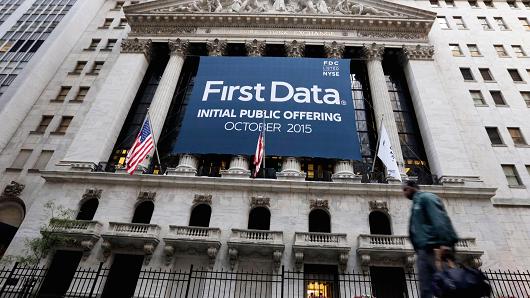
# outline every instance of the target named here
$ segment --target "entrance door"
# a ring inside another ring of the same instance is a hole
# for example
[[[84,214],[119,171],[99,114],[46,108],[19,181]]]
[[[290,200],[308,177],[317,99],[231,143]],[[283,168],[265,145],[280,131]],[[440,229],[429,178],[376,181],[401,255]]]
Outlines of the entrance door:
[[[305,298],[339,298],[338,289],[338,271],[336,265],[327,265],[305,264],[304,267],[305,291]]]
[[[406,286],[405,275],[404,269],[399,267],[370,267],[370,272],[373,290],[375,297],[380,298],[403,298],[408,297]]]
[[[67,292],[74,275],[82,256],[82,251],[66,251],[58,250],[55,254],[39,292],[38,297],[61,297]]]
[[[103,298],[114,298],[118,297],[123,298],[132,297],[134,294],[144,257],[143,255],[134,255],[116,254],[108,275],[102,295]]]

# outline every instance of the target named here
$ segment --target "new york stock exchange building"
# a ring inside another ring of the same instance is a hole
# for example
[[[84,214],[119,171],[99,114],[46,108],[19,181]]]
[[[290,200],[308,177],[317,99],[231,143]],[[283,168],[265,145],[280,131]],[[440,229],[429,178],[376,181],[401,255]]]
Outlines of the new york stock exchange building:
[[[411,202],[402,195],[401,180],[417,180],[422,190],[440,195],[461,240],[455,246],[459,262],[485,270],[494,285],[494,297],[528,297],[530,290],[530,164],[530,60],[529,3],[519,1],[406,0],[394,1],[358,0],[178,0],[134,1],[76,1],[52,34],[30,62],[47,67],[24,70],[4,94],[11,102],[1,111],[13,116],[1,131],[0,177],[3,192],[0,199],[1,243],[5,264],[0,274],[0,293],[6,297],[23,293],[45,297],[293,297],[418,297],[415,253],[407,236]],[[131,175],[127,170],[131,146],[150,133],[157,150],[150,149]],[[376,154],[386,148],[398,166],[391,170]],[[255,164],[258,141],[265,150],[259,169]],[[19,262],[24,257],[35,255],[33,266]],[[148,121],[149,131],[140,130]]]

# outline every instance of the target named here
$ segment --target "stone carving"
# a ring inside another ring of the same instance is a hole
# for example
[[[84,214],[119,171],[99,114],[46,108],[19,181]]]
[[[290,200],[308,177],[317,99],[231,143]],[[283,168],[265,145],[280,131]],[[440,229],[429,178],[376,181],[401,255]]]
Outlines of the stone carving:
[[[369,267],[371,263],[371,258],[369,254],[364,254],[360,255],[360,261],[362,270],[366,272],[369,270]]]
[[[331,42],[333,43],[324,43],[324,48],[327,57],[332,58],[338,59],[342,58],[344,52],[345,46],[343,43],[338,43],[335,41]]]
[[[208,266],[209,269],[213,269],[214,267],[218,251],[218,247],[213,246],[209,246],[207,250],[207,254],[209,259]]]
[[[11,181],[11,183],[4,188],[4,190],[0,196],[0,199],[5,200],[12,199],[20,199],[19,197],[25,186],[24,184],[21,184],[15,181]]]
[[[295,268],[297,271],[301,271],[303,266],[304,257],[304,253],[301,251],[296,251],[295,254]]]
[[[382,57],[384,53],[384,45],[381,45],[374,43],[370,45],[363,45],[363,48],[362,48],[364,56],[367,60],[382,60]]]
[[[338,260],[341,271],[344,272],[346,269],[348,261],[348,256],[349,258],[348,252],[343,252],[339,254]]]
[[[376,200],[378,201],[369,201],[370,211],[381,211],[387,213],[388,213],[388,207],[387,203],[388,202]]]
[[[413,46],[405,46],[404,44],[403,49],[403,53],[405,57],[409,60],[433,60],[433,56],[435,51],[433,46],[432,45],[426,46],[419,45]]]
[[[255,39],[254,40],[250,42],[246,42],[245,45],[247,52],[248,56],[254,56],[254,57],[258,56],[262,56],[265,52],[265,48],[266,44],[265,41],[259,41]]]
[[[215,39],[212,41],[207,41],[207,43],[206,44],[209,56],[222,56],[225,52],[227,46],[227,42],[223,40]]]
[[[280,250],[274,250],[273,255],[273,262],[274,270],[277,271],[279,270],[281,263],[283,252]]]
[[[132,34],[137,35],[141,34],[148,35],[155,35],[159,34],[166,35],[181,35],[194,34],[198,29],[194,27],[183,27],[169,26],[159,25],[153,24],[153,26],[134,26],[130,29],[132,29]]]
[[[400,16],[400,14],[392,13],[383,10],[369,5],[366,5],[354,0],[276,0],[272,1],[268,0],[195,0],[190,3],[157,9],[152,12],[161,13],[183,12],[220,13],[268,13],[315,14],[363,15],[388,16]]]
[[[310,206],[311,210],[314,209],[320,209],[329,210],[329,207],[328,200],[317,199],[315,200],[310,200]]]
[[[251,208],[259,207],[263,207],[270,208],[270,198],[268,198],[259,196],[257,197],[252,197],[251,200]]]
[[[231,270],[234,270],[236,263],[237,263],[238,255],[239,254],[237,249],[235,248],[229,248],[228,253],[229,255],[229,259]]]
[[[173,256],[174,256],[175,252],[175,248],[171,245],[166,245],[163,250],[164,251],[165,259],[165,264],[168,265],[170,264]]]
[[[426,38],[426,34],[421,33],[405,32],[397,32],[377,31],[359,31],[358,34],[359,37],[375,38],[386,39],[412,39],[417,40]]]
[[[121,52],[124,53],[142,53],[148,58],[152,57],[151,56],[152,46],[152,42],[149,38],[149,40],[140,40],[137,38],[133,39],[126,39],[122,40],[121,47]]]
[[[189,44],[189,40],[184,40],[179,39],[175,40],[170,40],[168,43],[169,49],[171,54],[177,55],[182,57],[186,55],[188,50]]]
[[[193,205],[195,206],[201,204],[206,204],[211,206],[212,204],[212,195],[210,194],[195,194],[193,201]]]
[[[102,189],[92,188],[88,188],[90,189],[86,189],[85,192],[82,197],[84,201],[85,200],[95,199],[99,200],[101,196],[102,192]]]
[[[302,57],[304,56],[305,46],[305,42],[300,42],[296,40],[293,40],[293,41],[285,43],[285,48],[288,56],[291,57]]]
[[[140,192],[137,199],[140,201],[154,201],[156,194],[156,192],[144,191],[142,192]]]

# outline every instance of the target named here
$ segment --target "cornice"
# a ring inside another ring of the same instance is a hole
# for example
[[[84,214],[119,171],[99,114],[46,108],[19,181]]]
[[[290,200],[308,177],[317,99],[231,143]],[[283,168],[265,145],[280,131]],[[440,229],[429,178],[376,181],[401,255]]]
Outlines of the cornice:
[[[203,191],[226,190],[233,190],[257,192],[279,192],[313,194],[320,196],[328,194],[333,195],[348,195],[363,196],[368,198],[387,197],[402,197],[401,184],[377,184],[361,183],[357,184],[337,182],[321,182],[269,180],[257,179],[238,179],[203,177],[189,177],[150,175],[133,175],[99,172],[51,171],[42,171],[40,175],[49,183],[79,184],[105,185],[119,185],[135,187],[180,188],[199,188]],[[460,199],[490,199],[496,194],[496,188],[460,186],[445,186],[433,185],[431,186],[422,186],[422,190],[435,193],[443,198]]]

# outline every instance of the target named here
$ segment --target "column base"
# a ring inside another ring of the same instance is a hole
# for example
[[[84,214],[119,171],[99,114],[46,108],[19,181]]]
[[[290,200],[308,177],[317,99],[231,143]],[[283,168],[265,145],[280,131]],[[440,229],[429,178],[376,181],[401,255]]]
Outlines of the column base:
[[[356,175],[352,173],[346,173],[336,173],[331,176],[333,182],[350,183],[361,183],[362,177],[361,175]]]
[[[230,169],[228,170],[222,170],[220,171],[221,175],[221,177],[226,178],[249,178],[251,174],[251,172],[250,170],[240,169]]]
[[[299,181],[305,181],[306,175],[306,173],[304,172],[292,171],[283,171],[281,172],[277,172],[276,175],[277,179],[280,180]]]
[[[167,168],[165,174],[169,176],[196,176],[197,174],[197,170],[194,168],[189,167],[185,166],[178,166],[175,168]]]
[[[91,172],[95,170],[97,166],[95,163],[91,162],[72,162],[70,165],[70,170],[74,171]]]
[[[439,178],[439,183],[444,186],[458,186],[479,187],[484,186],[483,181],[477,176],[443,176]]]
[[[146,170],[146,168],[140,165],[138,165],[133,175],[138,175],[143,174],[144,170]],[[119,167],[121,168],[116,168],[116,169],[115,173],[120,174],[125,174],[129,175],[129,174],[126,167]]]

